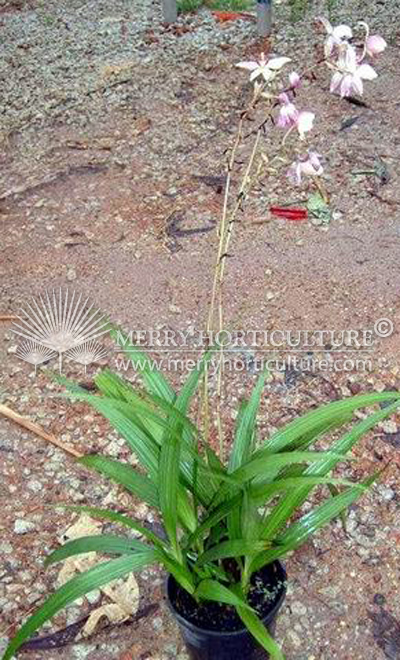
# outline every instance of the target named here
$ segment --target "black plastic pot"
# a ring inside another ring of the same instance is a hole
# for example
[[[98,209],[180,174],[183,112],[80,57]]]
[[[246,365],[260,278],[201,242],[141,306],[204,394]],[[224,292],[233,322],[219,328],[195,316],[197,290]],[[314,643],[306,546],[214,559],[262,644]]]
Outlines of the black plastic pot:
[[[221,632],[203,629],[186,620],[182,615],[177,612],[174,606],[174,599],[178,586],[173,577],[169,576],[167,582],[167,593],[169,606],[177,621],[191,660],[265,660],[270,657],[268,653],[260,647],[252,635],[246,628],[233,632]],[[276,618],[285,598],[287,587],[283,587],[277,600],[263,620],[271,635],[274,635]],[[279,561],[275,561],[273,565],[276,577],[276,582],[286,583],[287,576],[284,568]]]

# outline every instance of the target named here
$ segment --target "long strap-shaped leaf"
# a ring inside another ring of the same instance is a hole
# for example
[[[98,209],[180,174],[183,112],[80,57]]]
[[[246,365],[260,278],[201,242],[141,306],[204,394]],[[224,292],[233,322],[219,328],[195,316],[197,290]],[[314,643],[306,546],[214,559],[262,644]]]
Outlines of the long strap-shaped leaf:
[[[240,607],[248,611],[253,612],[252,608],[246,603],[244,599],[232,591],[230,588],[226,587],[219,582],[211,579],[204,579],[199,584],[195,593],[196,597],[206,600],[210,600],[235,606],[236,607]]]
[[[284,451],[304,451],[309,449],[310,445],[314,445],[326,435],[349,422],[353,420],[353,413],[350,413],[345,416],[339,416],[334,418],[334,420],[325,420],[321,425],[315,426],[306,434],[299,436],[294,440],[285,446]],[[267,479],[265,476],[256,478],[253,483],[262,484],[276,480],[279,474],[279,480],[282,478],[297,476],[305,471],[305,467],[293,465],[295,466],[289,466],[283,469],[272,470],[268,470]],[[261,450],[269,453],[267,449]]]
[[[119,344],[140,373],[149,392],[159,396],[166,401],[171,402],[175,400],[176,395],[172,387],[162,374],[155,367],[149,357],[135,346],[132,346],[128,337],[123,333],[121,329],[114,327],[110,333],[112,338]]]
[[[269,546],[269,542],[253,540],[243,539],[235,539],[226,541],[214,546],[202,554],[197,561],[197,566],[202,566],[207,563],[213,561],[231,557],[239,557],[244,556],[247,554],[255,554],[263,552]]]
[[[45,566],[50,565],[66,559],[71,556],[92,552],[121,555],[128,554],[134,554],[147,551],[150,548],[137,539],[130,539],[108,534],[102,534],[100,535],[86,536],[71,540],[62,545],[50,554],[45,561]]]
[[[160,505],[158,489],[150,478],[140,474],[133,467],[126,463],[99,455],[87,455],[78,461],[88,467],[96,470],[122,486],[127,490],[151,506],[160,509]],[[196,526],[196,521],[184,492],[178,503],[178,515],[184,528],[193,533]]]
[[[168,425],[167,417],[175,407],[173,403],[169,403],[154,394],[150,395],[143,392],[138,393],[129,382],[107,369],[106,369],[95,376],[95,383],[99,390],[105,397],[110,398],[122,404],[129,404],[129,407],[123,406],[121,409],[125,412],[131,410],[137,418],[143,422],[143,426],[151,429],[151,434],[160,445],[162,432]],[[185,416],[181,415],[182,427],[189,433],[190,437],[194,438],[198,432],[194,424]]]
[[[93,469],[109,478],[151,506],[159,508],[159,501],[157,488],[151,479],[141,474],[133,467],[127,463],[105,457],[101,455],[87,455],[78,460],[79,462],[89,468]]]
[[[255,427],[256,419],[261,397],[265,382],[265,374],[262,374],[259,378],[249,401],[244,403],[240,410],[236,426],[234,442],[229,462],[228,471],[232,472],[242,465],[242,463],[248,459],[253,449],[253,442],[255,431]]]
[[[359,439],[368,431],[381,421],[392,414],[400,406],[398,400],[395,403],[381,410],[355,425],[355,426],[332,446],[332,454],[327,453],[324,460],[312,464],[304,469],[303,477],[321,476],[322,477],[326,475],[337,465],[338,461],[334,454],[338,453],[345,454],[350,451]],[[275,507],[271,513],[264,522],[264,530],[262,536],[266,539],[273,539],[276,532],[284,526],[290,517],[307,498],[313,487],[305,485],[288,493]]]
[[[215,493],[217,481],[207,469],[207,465],[198,453],[194,440],[197,434],[197,430],[190,420],[171,403],[154,394],[147,402],[136,394],[129,384],[110,372],[105,371],[96,378],[96,382],[107,396],[100,397],[91,393],[62,377],[57,378],[75,399],[87,402],[107,418],[125,438],[145,469],[155,478],[156,477],[159,452],[164,432],[175,432],[171,427],[171,420],[167,417],[179,418],[182,424],[180,433],[183,441],[180,465],[182,475],[192,492],[196,491],[196,496],[203,505],[207,504]],[[195,481],[195,463],[201,467],[201,472]],[[161,408],[166,418],[155,412],[155,407]]]
[[[139,350],[136,346],[132,346],[128,337],[124,334],[120,328],[114,327],[110,333],[114,339],[124,350],[140,372],[147,389],[149,393],[161,399],[166,403],[173,404],[177,398],[175,392],[172,387],[164,377],[154,366],[152,362],[145,353]],[[204,505],[211,500],[215,491],[215,482],[210,477],[205,475],[203,470],[198,483],[199,495],[200,500]],[[197,371],[200,376],[205,364],[209,360],[211,353],[210,352],[203,358],[203,363]],[[193,473],[198,474],[189,463],[186,468],[192,478]],[[183,434],[185,444],[188,440],[188,432],[185,427]],[[186,395],[185,392],[181,392],[180,396],[181,402]],[[189,484],[193,480],[189,477]]]
[[[262,374],[259,378],[250,398],[250,400],[241,405],[238,417],[236,427],[233,446],[228,467],[228,472],[232,473],[241,466],[249,459],[254,447],[255,430],[257,414],[265,381],[265,374]],[[227,519],[228,530],[230,539],[239,539],[243,537],[247,538],[247,534],[252,526],[258,515],[256,510],[251,507],[249,499],[245,497],[242,503],[231,511]]]
[[[167,571],[174,576],[175,580],[189,593],[193,595],[195,591],[195,585],[193,573],[183,564],[171,557],[170,554],[165,551],[160,551],[158,555],[159,560],[164,566]]]
[[[363,491],[360,487],[352,487],[325,502],[293,524],[281,535],[274,539],[275,546],[254,558],[251,565],[251,572],[256,571],[300,546],[312,535],[319,529],[338,516],[354,502],[359,498]],[[379,472],[363,481],[361,485],[367,488],[378,478]]]
[[[180,461],[181,445],[180,434],[182,427],[182,423],[178,413],[186,414],[191,398],[195,391],[206,361],[207,355],[202,365],[191,373],[175,402],[174,407],[177,409],[172,411],[169,417],[171,428],[165,431],[161,448],[158,475],[158,483],[160,506],[164,524],[169,540],[177,558],[181,559],[181,550],[178,543],[177,529],[178,515],[178,499],[185,499],[186,494],[183,490],[180,483]]]
[[[279,646],[272,637],[267,629],[257,615],[253,612],[240,606],[236,606],[236,609],[241,619],[248,630],[262,647],[268,652],[271,660],[285,660],[285,657]],[[239,597],[241,594],[240,587],[236,586]]]
[[[77,394],[73,393],[79,400],[83,400],[90,404],[94,409],[101,413],[124,438],[139,460],[142,466],[152,479],[157,479],[159,452],[159,446],[139,426],[120,410],[113,400],[100,396],[92,395],[88,393],[84,394]]]
[[[176,557],[181,559],[181,554],[178,542],[178,495],[180,491],[179,470],[180,444],[175,434],[165,439],[161,448],[159,466],[159,476],[158,480],[159,488],[159,496],[160,508],[165,529]]]
[[[192,492],[196,491],[196,495],[203,505],[209,502],[216,488],[216,482],[214,477],[207,473],[207,466],[197,451],[194,439],[198,432],[196,428],[185,415],[176,406],[155,395],[150,399],[146,400],[138,396],[129,384],[111,372],[105,371],[97,376],[96,382],[107,397],[95,396],[63,378],[63,382],[73,396],[90,404],[98,409],[102,406],[104,415],[112,422],[105,409],[107,402],[123,415],[136,431],[136,439],[143,451],[149,444],[152,455],[156,454],[163,441],[164,433],[179,433],[182,440],[180,467],[183,478]],[[201,473],[194,484],[194,463],[201,464]],[[141,460],[142,465],[149,469],[148,464],[138,452],[136,447],[135,451]],[[160,408],[165,417],[156,412],[156,408]],[[175,427],[170,426],[172,417],[175,421]],[[100,398],[106,403],[98,403]],[[186,394],[183,390],[180,397]],[[178,429],[177,424],[178,418],[180,423]]]
[[[67,505],[57,504],[54,508],[60,508],[71,511],[81,513],[86,513],[95,518],[112,522],[117,523],[123,526],[136,531],[150,541],[156,546],[163,550],[166,546],[165,541],[149,529],[126,515],[111,510],[85,505]]]
[[[323,485],[344,486],[349,487],[356,486],[362,489],[363,487],[349,480],[330,477],[310,477],[303,475],[296,477],[283,478],[269,484],[252,486],[249,489],[249,495],[257,506],[264,504],[269,499],[279,493],[294,490],[298,491],[302,487],[313,487]]]
[[[213,527],[217,525],[221,521],[234,509],[238,507],[242,498],[242,493],[236,495],[228,500],[223,502],[212,511],[209,515],[204,518],[193,533],[189,537],[187,541],[187,547],[190,548],[200,539]]]
[[[331,452],[301,451],[297,452],[284,452],[272,455],[265,454],[254,459],[253,458],[229,475],[220,474],[221,480],[229,482],[220,487],[216,497],[216,503],[224,500],[231,487],[235,484],[239,487],[243,487],[254,478],[260,475],[265,475],[271,470],[281,469],[289,465],[301,463],[312,463],[326,460],[328,453],[338,461],[349,460],[342,455]]]
[[[64,585],[48,598],[42,607],[33,614],[19,630],[8,646],[2,660],[10,660],[22,643],[32,635],[35,631],[67,605],[88,593],[106,584],[131,572],[139,570],[157,560],[157,553],[153,550],[149,550],[135,555],[126,556],[102,563],[87,571],[78,575]]]
[[[150,435],[138,424],[130,407],[120,401],[90,394],[75,387],[67,382],[66,384],[73,396],[89,403],[109,420],[114,427],[123,435],[134,452],[138,457],[142,465],[148,472],[153,481],[158,481],[160,447]],[[193,513],[190,509],[186,495],[182,488],[179,506],[179,512],[182,522],[188,530],[193,531],[196,525]],[[179,430],[176,423],[182,424],[185,417],[176,409],[174,424],[171,420],[165,431],[171,439],[175,435],[175,442],[178,442]],[[205,464],[201,467],[209,471]],[[183,395],[187,394],[183,391]]]
[[[336,419],[342,417],[345,424],[347,414],[356,410],[362,408],[381,402],[389,402],[396,399],[400,399],[400,392],[383,392],[356,396],[348,399],[333,402],[315,410],[292,422],[285,427],[282,431],[278,431],[265,445],[265,449],[272,453],[283,450],[289,444],[298,438],[310,432],[315,428],[326,422],[327,424],[331,423]]]

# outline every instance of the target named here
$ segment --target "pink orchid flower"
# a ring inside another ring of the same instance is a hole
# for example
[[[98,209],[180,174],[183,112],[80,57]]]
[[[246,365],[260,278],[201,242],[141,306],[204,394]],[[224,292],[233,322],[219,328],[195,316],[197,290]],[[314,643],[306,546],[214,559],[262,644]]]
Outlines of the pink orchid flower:
[[[299,158],[291,165],[287,173],[288,177],[293,184],[298,185],[302,184],[302,176],[321,176],[324,171],[320,161],[321,156],[313,151],[309,151],[307,155]]]
[[[301,84],[301,79],[298,73],[294,71],[289,74],[289,81],[290,89],[293,90],[297,89]]]
[[[323,17],[320,17],[319,20],[323,24],[328,35],[325,42],[325,56],[326,58],[330,57],[335,46],[339,46],[351,39],[353,35],[351,29],[348,25],[342,24],[338,26],[333,27],[329,21]]]
[[[295,106],[290,100],[286,93],[282,93],[278,96],[281,107],[278,116],[277,122],[277,126],[281,128],[287,128],[296,125],[298,121],[299,117],[299,112]]]
[[[289,128],[289,130],[296,127],[299,133],[300,139],[305,139],[305,133],[309,131],[313,128],[313,124],[315,117],[314,113],[307,111],[298,111],[293,102],[291,101],[286,93],[281,93],[278,98],[281,105],[278,116],[277,122],[277,126],[281,128]]]
[[[340,55],[336,64],[337,71],[333,75],[330,90],[332,93],[339,92],[342,98],[349,96],[353,93],[363,95],[363,80],[374,80],[377,76],[375,71],[369,64],[360,64],[357,59],[357,54],[355,49],[351,46],[347,45]]]
[[[261,53],[260,61],[247,61],[239,62],[235,67],[246,69],[251,71],[250,80],[253,81],[261,75],[267,83],[268,83],[285,64],[291,61],[291,59],[287,57],[277,57],[266,60],[264,53]]]
[[[369,56],[373,57],[381,53],[386,49],[387,45],[386,41],[382,37],[378,35],[372,35],[367,37],[365,47],[366,52]]]

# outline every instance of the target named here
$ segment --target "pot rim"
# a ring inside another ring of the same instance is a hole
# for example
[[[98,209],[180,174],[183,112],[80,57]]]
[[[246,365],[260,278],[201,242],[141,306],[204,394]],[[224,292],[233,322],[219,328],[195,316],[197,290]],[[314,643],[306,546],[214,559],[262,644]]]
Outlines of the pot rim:
[[[232,638],[238,637],[246,633],[250,634],[246,626],[238,630],[232,631],[218,631],[200,627],[184,618],[175,608],[170,597],[170,586],[174,577],[169,573],[166,580],[166,593],[168,606],[173,615],[185,628],[201,633],[206,634],[211,637],[217,637],[226,636]],[[278,599],[274,606],[265,617],[259,620],[264,623],[272,621],[281,607],[286,596],[287,587],[285,585],[282,590]],[[282,573],[285,581],[287,580],[287,573],[284,566],[279,560],[274,560],[271,565],[277,565]]]

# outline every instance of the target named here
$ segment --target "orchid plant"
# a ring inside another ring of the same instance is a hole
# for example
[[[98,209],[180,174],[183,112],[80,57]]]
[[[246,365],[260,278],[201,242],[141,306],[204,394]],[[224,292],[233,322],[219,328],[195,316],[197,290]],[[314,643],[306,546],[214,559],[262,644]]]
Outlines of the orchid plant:
[[[179,394],[136,347],[131,347],[128,355],[141,374],[145,389],[139,390],[108,370],[95,377],[96,395],[71,383],[65,383],[72,398],[87,403],[104,416],[125,439],[135,456],[135,466],[99,455],[86,455],[80,463],[118,484],[158,512],[165,533],[159,533],[129,515],[95,507],[67,507],[138,532],[140,539],[108,534],[75,539],[54,550],[47,559],[48,565],[90,551],[115,557],[97,565],[66,583],[26,620],[5,651],[2,660],[10,660],[26,639],[68,604],[115,579],[156,563],[165,567],[182,589],[198,603],[212,600],[231,606],[259,644],[268,652],[272,660],[285,660],[282,652],[258,617],[259,612],[249,604],[253,576],[263,567],[300,547],[308,538],[351,505],[379,475],[375,475],[358,484],[332,475],[334,470],[363,435],[399,408],[399,392],[375,393],[329,404],[291,422],[268,438],[256,443],[256,419],[266,377],[262,373],[249,400],[240,405],[229,459],[225,461],[220,408],[217,412],[221,446],[219,457],[208,441],[207,409],[203,430],[189,419],[190,404],[204,371],[205,396],[207,392],[207,366],[211,351],[189,377]],[[237,67],[249,71],[254,93],[248,106],[241,116],[235,140],[229,155],[223,210],[218,229],[219,241],[207,329],[224,330],[222,295],[226,258],[238,213],[256,181],[265,174],[277,174],[279,163],[289,164],[288,179],[299,185],[306,176],[318,181],[323,173],[321,157],[313,147],[300,151],[313,128],[316,114],[298,105],[297,94],[303,76],[292,70],[285,86],[281,73],[291,60],[287,57],[261,57],[259,61],[240,62]],[[363,47],[352,46],[352,29],[345,25],[334,27],[322,20],[327,32],[324,63],[333,71],[331,91],[344,96],[363,93],[363,80],[373,80],[377,74],[365,58],[377,56],[387,46],[381,37],[370,34],[367,24],[361,24],[365,31]],[[318,441],[347,427],[356,411],[374,404],[386,404],[342,434],[328,450],[318,450]],[[232,175],[238,151],[250,135],[254,138],[239,186],[231,200]],[[300,510],[313,488],[329,485],[332,496],[303,515]],[[284,132],[278,150],[271,156],[262,139],[268,125]],[[245,135],[245,127],[252,119],[256,127]],[[234,572],[226,560],[236,560]],[[289,137],[297,136],[297,141],[289,145]],[[220,368],[218,386],[220,394],[222,368]],[[261,105],[262,117],[255,113]]]

